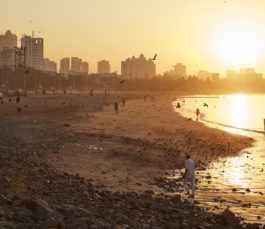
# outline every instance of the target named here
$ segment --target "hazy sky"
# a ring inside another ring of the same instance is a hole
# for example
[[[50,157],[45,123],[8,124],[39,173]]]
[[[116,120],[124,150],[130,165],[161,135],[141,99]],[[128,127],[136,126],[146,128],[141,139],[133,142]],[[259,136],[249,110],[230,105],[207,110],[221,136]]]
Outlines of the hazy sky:
[[[30,35],[33,29],[36,37],[43,37],[45,43],[44,56],[57,62],[64,57],[78,56],[89,62],[91,71],[96,72],[96,64],[98,60],[105,59],[110,60],[112,69],[120,71],[120,61],[133,55],[137,56],[142,53],[148,57],[153,57],[154,53],[158,53],[156,64],[158,73],[162,73],[178,62],[186,63],[190,75],[202,68],[214,72],[224,72],[225,68],[241,65],[256,67],[257,71],[265,73],[265,54],[263,44],[265,40],[265,0],[132,0],[0,0],[1,9],[0,18],[0,33],[4,33],[8,28],[20,38],[25,33]]]

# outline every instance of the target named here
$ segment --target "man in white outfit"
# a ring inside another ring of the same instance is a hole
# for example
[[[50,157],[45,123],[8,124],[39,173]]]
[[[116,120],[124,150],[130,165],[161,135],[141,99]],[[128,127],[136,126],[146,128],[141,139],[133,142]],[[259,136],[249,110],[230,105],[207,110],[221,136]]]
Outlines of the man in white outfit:
[[[188,195],[190,195],[189,186],[188,188],[188,183],[192,184],[191,185],[192,190],[192,194],[191,197],[194,197],[195,193],[195,165],[194,161],[190,158],[190,155],[188,155],[186,156],[185,167],[185,172],[183,176],[184,182],[184,187]]]

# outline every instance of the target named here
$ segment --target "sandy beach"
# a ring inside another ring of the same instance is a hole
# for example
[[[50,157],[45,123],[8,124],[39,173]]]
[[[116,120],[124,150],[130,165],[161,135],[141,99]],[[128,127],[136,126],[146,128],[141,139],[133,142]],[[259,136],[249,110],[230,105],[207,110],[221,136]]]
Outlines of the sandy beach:
[[[87,94],[49,95],[31,95],[22,98],[22,112],[16,112],[14,98],[9,102],[6,98],[4,104],[0,106],[1,128],[1,151],[6,155],[2,160],[2,175],[10,180],[3,183],[2,194],[12,202],[12,196],[7,197],[7,193],[12,193],[20,199],[26,195],[33,195],[53,204],[73,203],[75,199],[64,194],[59,198],[58,193],[71,188],[75,178],[82,184],[104,193],[114,193],[142,195],[147,191],[161,197],[167,192],[177,196],[183,192],[183,187],[179,184],[167,184],[165,177],[175,174],[177,169],[183,169],[185,157],[187,153],[191,154],[199,170],[203,170],[212,161],[222,157],[236,155],[239,151],[252,145],[253,139],[246,137],[232,134],[207,127],[201,123],[182,117],[173,111],[172,103],[174,94],[153,94],[144,99],[145,94],[131,93],[105,95],[99,92],[91,96]],[[114,111],[113,105],[116,101],[120,104],[117,116]],[[11,170],[7,170],[7,160],[13,155],[15,160],[9,161]],[[151,222],[155,222],[154,218],[150,220],[133,228],[139,228]],[[62,181],[51,178],[55,175],[62,178]],[[126,103],[123,107],[121,100],[126,97]],[[193,223],[203,218],[195,217]],[[188,204],[196,204],[196,199]],[[70,184],[64,185],[66,179]],[[93,197],[87,194],[89,200]],[[187,227],[180,228],[190,228],[186,221]],[[157,224],[159,229],[162,224]],[[131,220],[137,221],[137,217]],[[22,165],[18,161],[23,161]],[[105,228],[100,226],[95,228]]]

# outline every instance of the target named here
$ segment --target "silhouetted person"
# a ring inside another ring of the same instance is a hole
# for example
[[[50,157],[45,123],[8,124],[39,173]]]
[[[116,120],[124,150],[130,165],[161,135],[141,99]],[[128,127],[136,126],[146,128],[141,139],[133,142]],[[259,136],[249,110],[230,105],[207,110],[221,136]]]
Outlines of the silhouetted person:
[[[43,89],[43,95],[46,95],[46,91],[47,90]]]
[[[0,90],[0,100],[1,104],[5,103],[3,101],[3,94]]]
[[[197,121],[198,120],[200,113],[200,111],[198,107],[196,110]]]
[[[22,111],[21,110],[20,105],[20,99],[21,101],[19,94],[18,94],[16,98],[16,107],[18,112]]]
[[[116,101],[114,105],[114,110],[117,116],[118,112],[118,103]]]
[[[194,161],[190,158],[190,155],[186,155],[185,168],[185,172],[182,177],[184,181],[184,187],[187,193],[185,194],[190,195],[190,193],[188,185],[190,182],[192,190],[192,194],[191,197],[194,197],[195,193],[195,165]]]
[[[93,89],[91,89],[90,92],[90,96],[93,96]]]
[[[178,101],[176,108],[181,108],[180,103]]]
[[[122,98],[122,105],[125,106],[126,102],[125,98]]]

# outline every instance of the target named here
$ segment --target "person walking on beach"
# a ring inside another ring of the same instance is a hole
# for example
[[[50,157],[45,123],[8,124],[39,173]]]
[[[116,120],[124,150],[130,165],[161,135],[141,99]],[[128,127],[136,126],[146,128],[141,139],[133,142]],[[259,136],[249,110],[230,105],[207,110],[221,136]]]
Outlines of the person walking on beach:
[[[116,101],[114,105],[114,110],[117,116],[118,112],[118,103]]]
[[[22,111],[21,110],[20,105],[20,97],[18,92],[16,99],[16,107],[18,112]]]
[[[191,197],[194,197],[195,193],[195,165],[194,161],[190,158],[190,155],[186,155],[185,166],[185,172],[182,178],[183,178],[184,187],[187,193],[187,195],[190,195],[190,192],[188,184],[191,184],[192,193]]]
[[[197,121],[198,120],[200,113],[200,111],[198,107],[196,110]]]
[[[0,100],[1,104],[5,103],[3,101],[3,94],[0,90]]]

